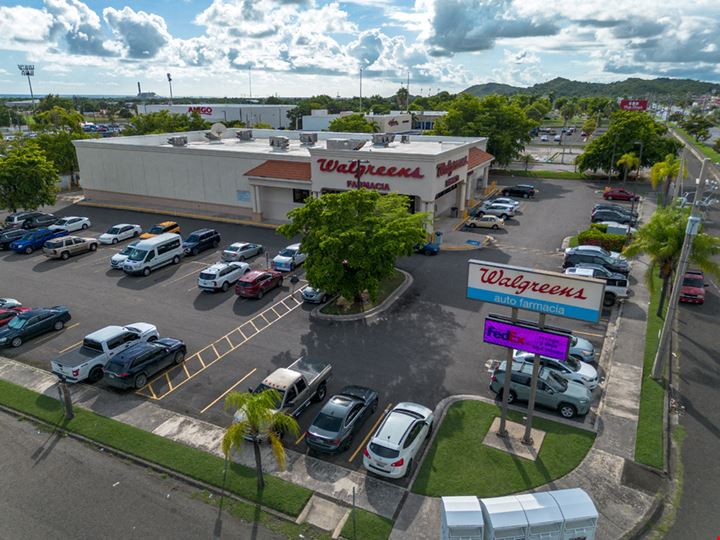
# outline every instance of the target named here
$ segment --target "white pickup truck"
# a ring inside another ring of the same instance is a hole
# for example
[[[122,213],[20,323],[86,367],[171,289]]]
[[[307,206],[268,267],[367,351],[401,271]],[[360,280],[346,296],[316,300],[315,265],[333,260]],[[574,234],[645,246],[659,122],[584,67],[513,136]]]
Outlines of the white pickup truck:
[[[103,375],[103,369],[114,356],[138,341],[153,341],[159,338],[156,326],[147,323],[139,322],[123,326],[108,326],[90,334],[85,337],[80,348],[65,353],[51,361],[52,372],[59,377],[63,377],[67,382],[75,382],[86,381],[92,383],[99,381]]]

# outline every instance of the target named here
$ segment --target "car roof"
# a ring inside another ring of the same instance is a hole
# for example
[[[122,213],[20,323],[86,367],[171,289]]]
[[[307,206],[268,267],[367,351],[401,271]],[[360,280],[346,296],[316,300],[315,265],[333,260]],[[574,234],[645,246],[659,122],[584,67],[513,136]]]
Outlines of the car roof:
[[[240,278],[240,281],[249,282],[253,281],[261,275],[265,273],[269,273],[269,271],[263,270],[250,270],[252,271],[246,273],[245,275]]]
[[[691,277],[704,277],[704,272],[701,270],[689,270],[685,272],[684,276]]]
[[[114,362],[118,363],[118,361],[130,361],[151,349],[157,347],[156,342],[137,341],[121,352],[116,355],[113,359]]]
[[[235,242],[230,245],[230,247],[236,247],[241,248],[251,244],[247,242]]]
[[[354,397],[346,395],[335,395],[330,398],[321,409],[323,413],[334,417],[345,418],[354,404],[363,402]]]
[[[115,337],[125,332],[125,329],[121,326],[111,325],[104,328],[100,329],[85,336],[87,339],[91,339],[97,341],[106,341]]]
[[[20,313],[20,314],[17,315],[22,318],[30,318],[34,316],[46,313],[53,310],[51,310],[47,308],[36,308],[31,310]]]
[[[178,224],[174,221],[164,221],[157,224],[155,225],[167,226],[176,225]]]
[[[298,372],[285,368],[277,368],[271,375],[272,377],[272,381],[269,380],[270,376],[266,377],[262,382],[267,386],[280,390],[285,390],[297,380],[300,376]]]
[[[394,409],[389,412],[379,430],[373,438],[373,441],[377,441],[385,445],[397,447],[401,444],[409,428],[418,418],[401,410]]]
[[[190,235],[195,234],[200,234],[208,232],[214,232],[214,229],[208,228],[203,228],[191,232]]]
[[[565,269],[565,274],[575,275],[579,275],[589,277],[593,277],[594,273],[593,269],[589,268],[575,267]]]
[[[215,272],[219,271],[228,267],[242,268],[243,263],[219,261],[210,266],[206,267],[202,272]]]
[[[139,241],[137,245],[137,249],[143,250],[144,249],[151,249],[162,243],[179,237],[179,235],[175,233],[163,233],[156,236],[146,239]]]

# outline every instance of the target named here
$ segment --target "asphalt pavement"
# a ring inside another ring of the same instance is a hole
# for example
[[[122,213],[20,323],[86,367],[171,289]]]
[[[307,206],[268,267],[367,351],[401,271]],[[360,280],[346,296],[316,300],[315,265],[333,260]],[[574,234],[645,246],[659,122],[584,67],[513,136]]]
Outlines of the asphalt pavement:
[[[257,525],[245,523],[225,514],[221,515],[221,526],[216,529],[218,509],[192,497],[194,490],[183,483],[161,476],[101,452],[74,440],[0,412],[0,477],[0,538],[7,540],[123,539],[166,538],[180,539],[221,538],[272,540],[286,538]],[[221,536],[212,536],[217,529]]]

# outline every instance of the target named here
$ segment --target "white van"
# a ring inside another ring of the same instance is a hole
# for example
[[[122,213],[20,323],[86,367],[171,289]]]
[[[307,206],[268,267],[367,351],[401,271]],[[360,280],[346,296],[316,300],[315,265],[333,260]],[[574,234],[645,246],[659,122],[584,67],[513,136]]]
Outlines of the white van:
[[[180,235],[173,233],[164,233],[148,239],[139,241],[130,251],[127,258],[123,264],[123,270],[126,274],[147,276],[154,270],[168,264],[178,264],[183,256],[182,239]]]

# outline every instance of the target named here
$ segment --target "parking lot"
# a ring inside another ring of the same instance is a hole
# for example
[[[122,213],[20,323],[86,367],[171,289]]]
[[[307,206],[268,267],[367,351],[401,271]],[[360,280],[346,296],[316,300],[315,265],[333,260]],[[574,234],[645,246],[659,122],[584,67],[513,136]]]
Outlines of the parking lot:
[[[73,315],[65,330],[43,336],[14,349],[4,349],[2,354],[47,370],[53,357],[79,346],[84,335],[109,324],[125,324],[140,321],[156,324],[161,336],[176,337],[187,342],[187,361],[152,379],[138,394],[162,406],[223,426],[230,423],[233,411],[224,411],[224,398],[229,392],[255,386],[271,371],[305,355],[330,362],[334,367],[328,395],[348,384],[366,385],[380,392],[378,411],[368,419],[348,451],[326,459],[355,469],[362,466],[362,446],[385,412],[401,401],[415,401],[432,408],[443,398],[454,394],[479,394],[491,398],[489,361],[504,358],[504,350],[482,343],[482,323],[487,313],[509,315],[506,307],[486,305],[465,298],[467,258],[559,271],[563,260],[558,250],[563,238],[587,227],[592,205],[600,200],[601,187],[582,182],[541,180],[533,182],[540,189],[536,199],[522,200],[521,213],[502,231],[480,231],[495,237],[494,245],[475,252],[443,252],[437,257],[415,256],[401,259],[398,266],[414,275],[414,284],[388,312],[368,322],[323,324],[311,321],[308,313],[314,306],[302,305],[298,290],[306,284],[301,267],[296,273],[301,278],[292,291],[290,280],[261,299],[239,299],[233,292],[203,293],[197,287],[198,272],[219,259],[219,250],[209,250],[157,271],[146,277],[130,277],[110,268],[109,260],[122,246],[101,246],[98,250],[63,261],[46,259],[39,251],[29,256],[0,251],[3,280],[0,295],[17,298],[27,306],[66,305]],[[290,242],[270,229],[179,218],[183,236],[202,227],[216,228],[224,238],[220,248],[238,240],[262,243],[271,257]],[[97,236],[116,223],[139,223],[145,230],[165,216],[69,205],[55,214],[89,216],[94,224],[85,236]],[[599,324],[589,324],[547,316],[547,324],[567,328],[592,342],[599,355],[611,310],[606,309]],[[304,431],[321,405],[313,404],[298,419]],[[287,444],[301,452],[307,449],[301,437]],[[254,268],[265,268],[266,260],[264,255],[249,261]],[[593,422],[594,411],[577,422]],[[596,405],[603,388],[603,383],[594,393]]]

